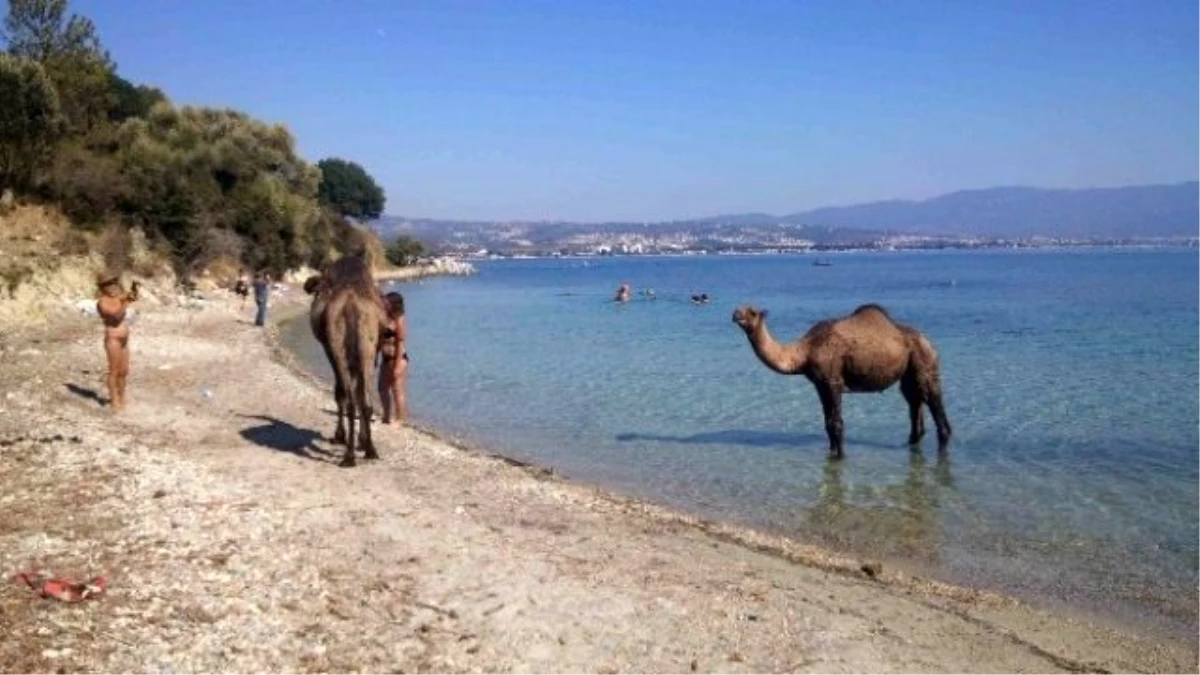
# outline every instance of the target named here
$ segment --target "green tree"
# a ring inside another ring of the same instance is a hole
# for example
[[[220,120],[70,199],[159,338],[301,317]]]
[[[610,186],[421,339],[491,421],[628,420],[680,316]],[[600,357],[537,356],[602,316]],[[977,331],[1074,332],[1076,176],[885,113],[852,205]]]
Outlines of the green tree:
[[[296,155],[294,139],[284,126],[266,124],[237,111],[190,107],[176,108],[164,102],[154,105],[145,118],[133,117],[123,122],[117,134],[117,156],[129,186],[125,210],[130,217],[163,235],[172,245],[181,262],[187,264],[204,257],[204,242],[213,241],[209,229],[229,230],[246,239],[244,263],[286,269],[329,252],[316,249],[327,246],[330,239],[321,229],[327,227],[316,198],[320,172]]]
[[[106,119],[110,106],[109,78],[114,68],[111,60],[101,44],[91,20],[76,14],[67,15],[67,0],[9,0],[9,12],[5,19],[2,33],[9,55],[41,63],[58,92],[62,111],[71,133],[85,133]]]
[[[321,203],[327,206],[339,214],[361,220],[376,219],[382,214],[386,199],[382,189],[361,165],[356,163],[336,158],[328,158],[319,161],[317,165],[321,172],[321,179],[318,190],[318,197]]]
[[[114,72],[109,74],[109,83],[110,105],[108,116],[111,121],[118,123],[132,117],[146,117],[155,104],[166,101],[166,96],[160,89],[143,85],[135,85]]]
[[[386,256],[389,262],[395,265],[403,267],[415,263],[418,258],[424,253],[424,247],[422,243],[415,239],[405,235],[397,237],[386,249]]]
[[[50,164],[53,158],[53,150],[63,134],[58,95],[41,65],[35,62],[0,53],[0,189],[11,187],[20,192],[31,190],[39,172]]]

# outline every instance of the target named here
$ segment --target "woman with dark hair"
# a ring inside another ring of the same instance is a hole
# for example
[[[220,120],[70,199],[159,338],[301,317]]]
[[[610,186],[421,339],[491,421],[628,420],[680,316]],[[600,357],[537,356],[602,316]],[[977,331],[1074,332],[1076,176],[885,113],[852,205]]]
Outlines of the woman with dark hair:
[[[235,283],[234,290],[235,294],[241,297],[241,303],[240,308],[244,309],[246,301],[249,295],[249,277],[245,269],[239,270],[238,277]]]
[[[382,420],[384,425],[394,426],[408,417],[406,398],[406,378],[409,359],[405,347],[406,331],[405,312],[403,296],[397,292],[390,292],[384,298],[384,303],[387,310],[387,328],[380,342],[379,350],[381,357],[378,388],[383,409]]]

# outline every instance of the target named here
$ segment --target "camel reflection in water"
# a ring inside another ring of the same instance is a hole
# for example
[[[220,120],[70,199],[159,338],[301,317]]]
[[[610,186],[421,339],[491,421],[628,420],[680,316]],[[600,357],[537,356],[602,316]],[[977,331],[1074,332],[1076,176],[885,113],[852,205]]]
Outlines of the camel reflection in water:
[[[836,547],[883,556],[896,556],[925,563],[937,563],[941,541],[941,528],[938,515],[944,491],[953,489],[949,456],[941,452],[931,468],[922,451],[909,452],[907,472],[901,482],[877,488],[865,485],[858,488],[846,486],[846,476],[853,476],[854,469],[837,460],[826,462],[819,486],[819,492],[814,504],[802,510],[801,520],[804,533]]]
[[[789,498],[812,505],[808,506],[787,506],[768,519],[772,530],[836,548],[889,557],[905,558],[925,564],[937,563],[941,542],[939,511],[943,499],[954,495],[949,452],[938,451],[932,466],[918,446],[908,451],[908,464],[901,482],[878,487],[874,479],[864,480],[861,486],[848,489],[845,481],[863,470],[862,459],[849,460],[827,459],[818,483],[804,482],[804,487],[789,492]],[[818,435],[736,429],[679,436],[625,432],[614,436],[620,442],[739,445],[757,447],[795,447],[815,444],[824,439]],[[887,462],[901,461],[895,446],[860,440],[854,444],[887,452]]]

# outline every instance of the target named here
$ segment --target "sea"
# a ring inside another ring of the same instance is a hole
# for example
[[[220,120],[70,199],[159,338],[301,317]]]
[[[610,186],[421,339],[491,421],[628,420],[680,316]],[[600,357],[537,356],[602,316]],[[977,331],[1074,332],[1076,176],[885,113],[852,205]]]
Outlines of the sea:
[[[950,582],[1002,592],[1042,607],[1120,621],[1193,638],[1197,628],[1200,387],[1198,256],[1195,248],[1065,248],[846,252],[817,257],[802,254],[604,257],[479,261],[477,276],[431,278],[394,287],[406,296],[410,355],[409,402],[415,422],[444,434],[612,491],[715,519],[874,559]],[[770,372],[757,358],[730,314],[743,303],[768,310],[768,328],[781,343],[797,339],[816,321],[845,315],[864,302],[882,304],[896,320],[924,331],[940,353],[944,398],[955,433],[947,454],[938,454],[932,419],[921,448],[909,449],[907,408],[898,388],[843,397],[846,458],[830,461],[818,396],[806,378]],[[317,374],[329,371],[304,319],[283,327],[283,339]],[[622,305],[611,301],[620,283],[632,285],[634,300]],[[699,292],[710,296],[707,305],[690,301]]]

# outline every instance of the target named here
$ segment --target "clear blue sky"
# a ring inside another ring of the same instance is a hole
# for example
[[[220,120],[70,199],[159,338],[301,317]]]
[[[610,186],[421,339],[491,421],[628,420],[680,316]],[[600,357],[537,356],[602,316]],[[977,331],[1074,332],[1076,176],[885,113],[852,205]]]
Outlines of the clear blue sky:
[[[411,216],[492,219],[656,220],[752,211],[782,214],[818,207],[892,198],[924,198],[959,189],[1012,185],[1090,187],[1196,180],[1200,118],[1197,0],[910,0],[867,2],[857,0],[713,1],[458,0],[73,0],[71,9],[92,18],[124,77],[162,87],[176,103],[236,108],[291,128],[306,159],[340,156],[363,164],[388,191],[388,213]]]

